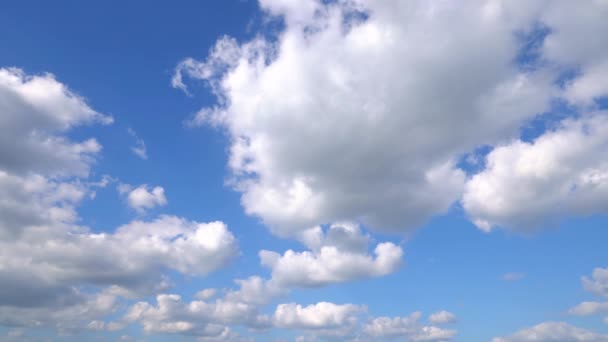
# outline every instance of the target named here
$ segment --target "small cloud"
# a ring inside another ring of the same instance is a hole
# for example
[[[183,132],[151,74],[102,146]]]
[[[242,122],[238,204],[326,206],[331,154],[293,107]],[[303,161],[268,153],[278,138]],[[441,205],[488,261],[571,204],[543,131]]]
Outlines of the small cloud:
[[[118,192],[122,195],[126,195],[128,205],[140,213],[144,213],[146,210],[151,209],[157,206],[163,206],[168,203],[164,193],[164,188],[160,186],[156,186],[152,188],[145,184],[141,185],[135,189],[130,185],[121,183],[117,187]]]
[[[210,299],[216,295],[216,289],[212,288],[208,288],[200,291],[195,294],[195,297],[198,299],[206,300]]]
[[[524,273],[516,272],[508,272],[510,273],[505,273],[501,278],[506,281],[518,281],[524,278],[525,276],[525,274]]]
[[[134,139],[135,137],[135,146],[131,147],[131,151],[136,155],[142,159],[146,160],[148,159],[147,150],[144,140],[139,137],[133,129],[129,128],[127,130],[130,136],[131,135]]]
[[[457,318],[456,317],[453,313],[443,310],[438,312],[434,313],[429,316],[429,321],[433,324],[445,324],[452,323],[456,322]]]

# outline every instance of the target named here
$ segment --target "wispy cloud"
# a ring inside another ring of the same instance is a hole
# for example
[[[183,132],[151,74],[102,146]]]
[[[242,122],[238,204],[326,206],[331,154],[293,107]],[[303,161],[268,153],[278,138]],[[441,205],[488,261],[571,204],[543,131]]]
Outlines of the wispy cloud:
[[[138,136],[134,130],[130,128],[128,128],[128,132],[135,140],[135,146],[131,147],[131,151],[136,155],[142,159],[146,160],[148,159],[147,150],[144,140]]]

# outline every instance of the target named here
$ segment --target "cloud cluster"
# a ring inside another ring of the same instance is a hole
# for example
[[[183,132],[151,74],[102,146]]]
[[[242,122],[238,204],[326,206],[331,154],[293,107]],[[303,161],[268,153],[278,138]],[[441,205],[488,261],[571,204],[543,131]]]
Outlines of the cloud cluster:
[[[491,342],[604,342],[608,341],[608,335],[604,335],[596,333],[580,328],[571,325],[563,322],[545,322],[529,328],[523,329],[507,337],[495,338]]]
[[[421,322],[422,313],[416,312],[406,317],[369,317],[365,306],[350,304],[339,304],[328,302],[320,302],[306,306],[295,303],[278,304],[270,316],[259,313],[260,306],[250,302],[237,300],[237,298],[228,294],[212,301],[198,300],[185,303],[179,295],[159,295],[156,299],[156,304],[152,305],[146,302],[139,302],[132,306],[121,320],[109,324],[122,325],[139,322],[146,332],[179,334],[221,339],[225,334],[235,339],[240,337],[230,330],[229,325],[241,325],[258,331],[272,328],[287,329],[301,332],[313,339],[320,338],[355,341],[366,341],[391,340],[397,337],[403,337],[410,341],[449,341],[456,335],[456,331],[444,329],[438,326],[446,321],[425,323]],[[450,314],[450,321],[456,319],[454,315],[446,311],[431,314],[429,321],[434,317]]]
[[[49,74],[31,76],[26,74],[23,70],[15,68],[0,68],[0,125],[3,133],[0,137],[0,170],[16,174],[23,174],[29,172],[68,176],[73,175],[86,175],[95,155],[102,149],[94,138],[78,142],[68,139],[63,133],[76,126],[96,123],[109,124],[114,120],[110,117],[99,113],[88,106],[84,99],[75,94]]]
[[[608,268],[597,268],[593,270],[591,278],[585,276],[582,279],[583,286],[585,290],[593,294],[601,297],[608,298]],[[568,310],[570,314],[581,316],[585,316],[603,314],[608,314],[608,301],[599,302],[597,301],[585,301]],[[608,315],[603,321],[608,322]]]
[[[198,292],[194,301],[184,302],[180,296],[174,295],[158,296],[156,305],[145,302],[137,303],[121,321],[123,325],[139,322],[147,332],[160,328],[163,332],[211,337],[221,333],[232,325],[244,326],[254,330],[276,328],[295,330],[305,333],[307,337],[343,340],[375,340],[395,337],[391,334],[372,334],[366,330],[366,307],[362,305],[321,302],[305,306],[295,303],[286,303],[277,305],[272,315],[261,314],[262,308],[287,296],[294,289],[335,284],[384,275],[395,271],[401,262],[402,252],[401,248],[391,243],[379,243],[375,249],[375,258],[368,254],[370,238],[362,232],[357,224],[343,222],[329,226],[325,230],[321,227],[312,228],[301,233],[298,238],[310,250],[302,252],[287,251],[283,255],[267,251],[260,251],[261,264],[271,268],[271,276],[267,279],[257,276],[234,280],[238,288],[225,291],[221,296],[217,289],[207,288]],[[400,335],[431,341],[450,340],[456,331],[440,329],[437,325],[455,322],[455,315],[447,311],[440,311],[429,317],[430,326],[418,323],[420,313],[414,318]],[[387,252],[378,252],[384,248]],[[208,330],[212,325],[215,330]]]
[[[131,307],[123,318],[124,322],[141,322],[145,332],[152,333],[175,333],[191,335],[214,337],[220,336],[230,331],[226,324],[241,324],[256,327],[268,326],[269,322],[267,317],[259,315],[256,307],[245,303],[228,301],[219,299],[214,302],[207,302],[199,300],[188,303],[182,302],[180,295],[159,295],[156,299],[157,306],[153,306],[145,302],[140,302]]]
[[[415,312],[408,316],[404,317],[379,317],[372,320],[363,327],[365,334],[376,339],[387,339],[404,338],[408,341],[448,341],[455,337],[457,333],[455,330],[444,329],[437,326],[423,326],[420,322],[423,313]],[[436,324],[442,324],[448,322],[432,322],[433,318],[437,319],[440,316],[445,316],[445,313],[439,312],[430,316],[431,323]],[[451,321],[456,318],[453,314],[448,313]]]
[[[0,262],[4,265],[0,273],[4,285],[0,291],[0,303],[22,306],[44,304],[46,300],[66,300],[57,294],[74,294],[73,287],[77,285],[119,286],[127,290],[149,292],[162,281],[160,276],[164,270],[173,269],[185,274],[204,275],[224,265],[236,255],[237,249],[234,237],[221,222],[202,224],[170,216],[163,216],[152,222],[134,221],[117,229],[115,233],[93,233],[86,231],[72,231],[46,232],[38,230],[17,240],[1,241]]]
[[[486,156],[486,169],[472,177],[467,183],[462,202],[464,207],[480,229],[488,231],[497,226],[504,226],[519,230],[528,231],[532,229],[542,227],[545,222],[567,216],[587,215],[608,210],[605,204],[608,199],[608,126],[608,112],[597,112],[578,119],[564,120],[556,129],[543,134],[532,142],[517,141],[494,149]]]
[[[84,329],[101,329],[103,325],[99,318],[114,312],[122,298],[131,298],[166,290],[172,281],[163,274],[172,271],[193,276],[202,276],[222,267],[239,252],[233,235],[222,222],[200,223],[173,216],[164,215],[150,221],[133,221],[108,232],[95,232],[79,223],[78,206],[85,198],[93,198],[95,189],[106,186],[109,181],[107,177],[98,182],[90,181],[87,176],[101,147],[93,138],[77,143],[66,137],[70,129],[79,125],[98,122],[108,124],[112,119],[91,109],[82,98],[76,95],[51,75],[29,76],[19,69],[0,69],[0,130],[5,133],[0,138],[0,281],[0,325],[33,327],[50,326],[66,332]],[[166,203],[163,189],[140,187],[129,193],[129,202],[138,209]]]
[[[579,216],[606,212],[607,208],[598,203],[604,202],[608,195],[606,141],[605,128],[608,112],[598,110],[598,100],[608,95],[608,84],[604,81],[607,72],[608,46],[593,34],[607,29],[608,5],[599,1],[587,3],[581,6],[565,1],[557,1],[546,7],[539,15],[539,21],[550,30],[540,49],[541,59],[556,66],[556,72],[561,74],[575,71],[576,76],[566,79],[562,87],[561,97],[580,115],[575,119],[565,119],[557,129],[544,132],[532,143],[518,141],[495,148],[486,158],[486,169],[468,181],[463,198],[463,204],[478,227],[486,231],[500,225],[517,231],[528,231],[538,229],[567,215]],[[593,38],[582,41],[579,37],[587,35]]]
[[[259,216],[279,234],[341,220],[357,220],[375,228],[387,230],[410,230],[436,214],[444,212],[460,197],[466,174],[455,166],[456,156],[484,143],[491,143],[514,134],[523,121],[545,110],[551,88],[542,74],[519,72],[511,62],[518,49],[508,8],[495,11],[472,2],[457,6],[446,3],[439,7],[423,1],[406,4],[365,2],[360,10],[370,15],[365,21],[352,22],[347,19],[360,11],[349,1],[340,1],[325,5],[309,0],[296,5],[281,1],[262,1],[262,8],[287,18],[287,28],[276,42],[255,40],[239,46],[221,39],[206,62],[188,61],[178,67],[177,74],[211,81],[221,101],[219,106],[201,111],[194,122],[210,122],[226,128],[232,137],[229,166],[235,178],[236,188],[243,192],[242,202],[247,212]],[[231,65],[225,73],[210,72],[219,60]],[[225,49],[239,52],[239,58],[223,59]],[[462,70],[471,71],[463,78]]]
[[[281,303],[270,313],[262,314],[262,308],[296,288],[316,287],[388,275],[400,269],[404,249],[392,242],[373,243],[360,227],[396,232],[409,232],[459,202],[476,226],[487,232],[498,227],[527,233],[561,217],[606,213],[608,197],[608,114],[599,103],[608,95],[608,46],[600,33],[608,31],[608,7],[605,2],[467,0],[457,4],[447,1],[386,2],[362,0],[260,0],[260,6],[268,15],[284,19],[284,30],[271,39],[262,35],[242,44],[227,36],[219,39],[204,62],[189,57],[178,65],[171,84],[186,91],[185,78],[207,81],[218,103],[202,109],[189,121],[193,125],[210,124],[226,131],[229,137],[229,184],[240,193],[245,212],[260,218],[276,235],[298,239],[307,250],[259,251],[261,263],[271,271],[268,279],[257,276],[236,280],[237,290],[204,289],[191,302],[168,292],[172,274],[203,276],[226,265],[238,252],[236,239],[223,222],[202,223],[170,215],[128,223],[100,233],[80,224],[77,206],[99,187],[87,177],[102,148],[95,138],[77,141],[68,135],[77,125],[110,124],[113,119],[92,109],[87,102],[49,74],[29,75],[16,68],[0,68],[0,289],[0,324],[21,327],[53,326],[62,331],[121,329],[131,324],[142,324],[144,332],[194,335],[204,340],[242,340],[231,326],[259,329],[275,328],[295,330],[307,336],[343,340],[448,341],[458,333],[441,325],[456,322],[455,315],[445,310],[431,314],[425,322],[419,312],[404,317],[369,317],[363,304],[319,302],[314,304]],[[608,337],[560,322],[546,322],[493,341],[497,342],[554,341],[608,341]],[[142,185],[135,188],[121,186],[129,206],[140,213],[167,204],[164,187]],[[531,120],[556,109],[554,103],[575,114],[558,122],[551,122],[532,139],[520,138],[520,129]],[[599,296],[608,297],[608,270],[599,268],[582,281],[587,290]],[[607,302],[584,302],[569,310],[575,315],[608,313]],[[128,132],[137,140],[132,152],[147,159],[145,143],[132,131]],[[127,300],[137,301],[116,321],[107,320]],[[485,161],[478,169],[465,166],[466,155]],[[486,156],[475,153],[483,146],[490,149]],[[141,299],[155,295],[155,304]]]
[[[477,226],[486,231],[496,226],[523,231],[543,224],[562,204],[548,203],[543,190],[552,186],[545,181],[558,171],[551,165],[538,165],[532,176],[500,177],[500,163],[511,163],[520,158],[541,164],[548,152],[542,147],[527,149],[524,142],[505,143],[519,136],[521,126],[549,110],[557,98],[584,113],[596,106],[596,101],[608,93],[608,86],[603,81],[607,68],[608,47],[599,39],[579,40],[582,35],[605,31],[608,11],[601,1],[573,5],[564,1],[545,3],[541,1],[468,1],[458,5],[445,2],[412,1],[405,4],[357,0],[336,2],[265,0],[259,4],[269,15],[284,18],[286,27],[276,40],[260,37],[241,44],[228,37],[221,38],[204,61],[187,58],[176,69],[172,85],[186,90],[184,77],[208,81],[218,100],[215,106],[202,109],[190,122],[223,127],[231,137],[229,166],[234,187],[242,193],[242,203],[247,213],[260,217],[277,235],[292,236],[310,227],[345,220],[360,222],[374,229],[408,232],[434,215],[443,213],[464,194],[463,204]],[[488,158],[487,167],[469,181],[457,161],[482,146],[498,146]],[[589,167],[598,167],[606,157],[598,150],[585,154],[598,162],[596,166],[570,162],[571,172],[553,181],[560,189],[576,183]],[[606,210],[595,206],[584,210],[564,204],[567,214],[577,215]],[[583,134],[579,146],[593,145],[604,132],[598,131],[596,137]],[[517,193],[513,184],[524,184],[528,190]],[[580,191],[584,198],[588,191],[604,194],[602,189]],[[591,124],[584,118],[580,126]],[[600,122],[606,114],[597,113]],[[566,120],[564,126],[577,125]]]
[[[551,321],[538,324],[532,327],[522,329],[506,337],[497,337],[492,340],[494,342],[601,342],[608,341],[608,335],[598,333],[571,325],[565,322],[554,322]],[[608,297],[608,269],[596,268],[593,272],[591,278],[587,277],[582,277],[582,282],[585,289],[590,292],[600,296]],[[571,308],[568,312],[571,315],[584,316],[608,313],[608,302],[603,302],[585,301]],[[604,322],[608,322],[608,318],[604,318]]]
[[[278,253],[264,250],[259,253],[262,264],[272,270],[272,281],[286,287],[312,287],[386,275],[395,272],[402,263],[403,250],[398,246],[390,242],[385,242],[377,244],[373,251],[373,256],[368,253],[368,237],[364,236],[356,224],[348,223],[332,224],[325,234],[319,226],[301,233],[301,238],[311,251],[297,252],[289,249],[282,255]]]

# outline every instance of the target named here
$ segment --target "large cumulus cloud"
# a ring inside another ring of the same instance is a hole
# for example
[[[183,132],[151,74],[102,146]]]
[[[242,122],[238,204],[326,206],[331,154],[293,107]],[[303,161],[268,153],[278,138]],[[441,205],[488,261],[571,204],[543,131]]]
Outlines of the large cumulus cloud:
[[[242,204],[247,212],[260,217],[279,235],[288,235],[311,226],[343,220],[355,220],[377,229],[409,231],[433,215],[445,212],[461,195],[466,174],[455,165],[459,156],[482,144],[491,144],[517,133],[522,123],[547,109],[553,91],[548,72],[521,71],[515,63],[521,43],[513,32],[532,30],[533,5],[528,13],[517,7],[494,1],[467,1],[458,5],[447,2],[388,2],[340,1],[322,4],[318,1],[309,0],[296,3],[285,1],[261,1],[262,8],[286,19],[286,27],[276,42],[259,38],[242,45],[229,38],[220,39],[206,61],[186,60],[177,67],[174,85],[183,87],[184,75],[209,81],[218,99],[217,106],[203,109],[193,120],[194,124],[208,122],[225,128],[231,137],[230,166],[235,188],[242,192]]]

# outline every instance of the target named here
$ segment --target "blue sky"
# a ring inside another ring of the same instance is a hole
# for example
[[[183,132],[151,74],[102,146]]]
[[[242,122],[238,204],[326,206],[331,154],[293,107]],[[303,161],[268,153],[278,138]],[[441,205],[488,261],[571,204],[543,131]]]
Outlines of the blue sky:
[[[0,3],[0,127],[5,133],[0,143],[0,251],[0,339],[20,341],[142,340],[147,341],[490,341],[495,342],[608,341],[608,233],[605,228],[608,196],[608,83],[608,41],[600,34],[608,29],[608,6],[605,2],[529,1],[404,2],[263,0],[150,2],[146,1],[49,2],[29,1]]]

